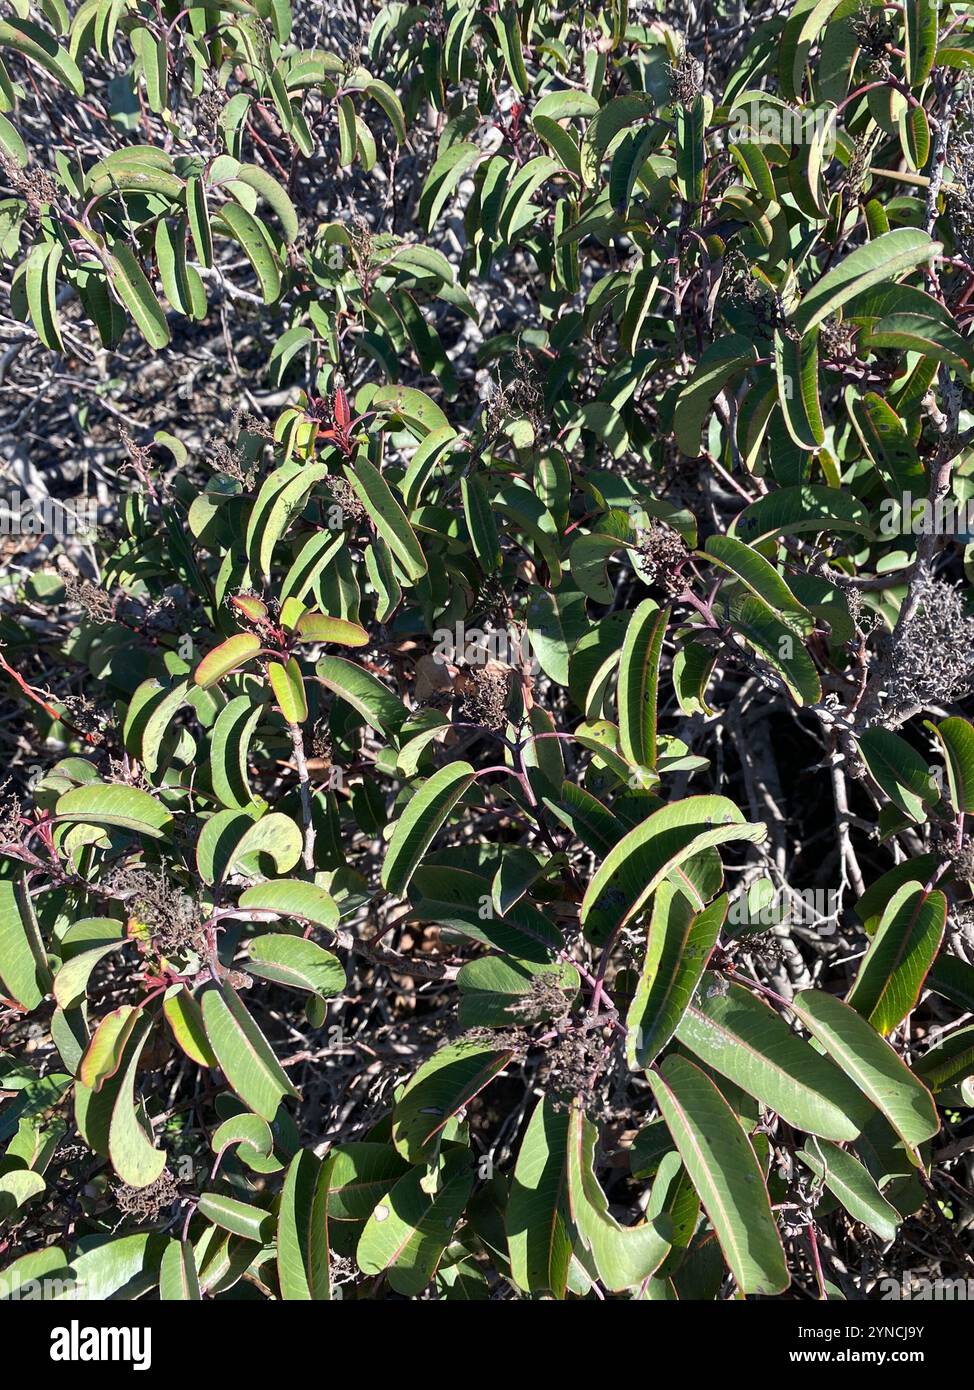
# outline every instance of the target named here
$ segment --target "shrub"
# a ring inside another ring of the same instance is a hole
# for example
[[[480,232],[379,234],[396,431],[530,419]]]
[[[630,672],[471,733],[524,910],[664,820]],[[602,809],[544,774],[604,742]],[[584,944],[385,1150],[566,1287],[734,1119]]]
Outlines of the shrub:
[[[3,252],[17,333],[0,364],[15,386],[6,431],[17,445],[30,418],[35,467],[13,471],[41,524],[9,538],[0,638],[10,770],[0,842],[2,1292],[48,1278],[77,1283],[83,1296],[259,1297],[582,1298],[862,1297],[912,1266],[962,1275],[974,1065],[971,1037],[974,765],[966,529],[914,525],[911,499],[964,504],[971,494],[970,5],[799,4],[746,19],[726,0],[687,27],[686,6],[383,5],[366,35],[342,9],[259,0],[181,8],[174,0],[18,0],[0,27]],[[95,533],[63,524],[99,503]]]

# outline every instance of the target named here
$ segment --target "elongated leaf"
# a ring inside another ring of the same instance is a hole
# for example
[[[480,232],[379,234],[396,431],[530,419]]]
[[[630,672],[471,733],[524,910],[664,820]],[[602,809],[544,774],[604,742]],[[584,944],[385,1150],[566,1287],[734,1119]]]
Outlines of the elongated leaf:
[[[231,1087],[256,1113],[269,1121],[273,1120],[283,1096],[298,1094],[281,1067],[272,1048],[238,996],[228,984],[203,993],[202,1012],[208,1040]]]
[[[253,886],[242,893],[238,901],[240,909],[263,909],[273,911],[283,917],[292,918],[331,929],[337,926],[339,918],[339,910],[332,896],[323,887],[297,879],[277,879]]]
[[[731,381],[756,359],[754,345],[741,335],[729,335],[721,338],[703,353],[689,381],[683,388],[677,400],[673,418],[673,426],[677,441],[682,451],[693,458],[699,454],[701,428],[714,400]]]
[[[594,1161],[597,1131],[576,1102],[572,1108],[568,1133],[568,1181],[571,1216],[582,1240],[590,1251],[601,1281],[609,1290],[620,1291],[640,1283],[656,1270],[669,1252],[669,1223],[659,1219],[649,1219],[633,1227],[622,1227],[610,1214],[607,1200],[594,1171]]]
[[[214,225],[225,232],[242,247],[257,276],[265,303],[274,303],[280,296],[282,285],[280,264],[263,224],[247,210],[235,203],[226,202],[213,220]]]
[[[508,1050],[500,1050],[484,1045],[460,1042],[443,1047],[418,1069],[405,1088],[395,1108],[393,1118],[393,1140],[398,1151],[411,1163],[427,1162],[448,1122],[505,1067],[513,1054]]]
[[[187,1056],[199,1065],[206,1067],[215,1067],[219,1064],[207,1039],[200,1006],[185,985],[178,985],[167,991],[163,1004],[163,1012],[177,1042]]]
[[[194,674],[195,683],[205,689],[215,684],[232,671],[236,670],[256,656],[261,650],[261,640],[253,633],[239,633],[227,639],[204,657],[199,664]]]
[[[281,1197],[277,1229],[277,1266],[282,1298],[287,1301],[320,1301],[330,1299],[330,1276],[327,1199],[329,1158],[324,1164],[308,1150],[302,1148],[295,1156],[288,1168]]]
[[[319,660],[315,668],[319,680],[360,714],[366,722],[379,732],[388,735],[397,731],[409,717],[409,713],[400,700],[380,681],[362,668],[342,658],[326,657]]]
[[[436,1192],[431,1195],[424,1187],[424,1170],[420,1167],[413,1168],[397,1181],[377,1205],[366,1223],[357,1247],[357,1262],[363,1273],[374,1275],[389,1271],[389,1281],[395,1291],[410,1296],[420,1294],[431,1279],[466,1205],[473,1183],[473,1175],[467,1154],[460,1152],[449,1155]]]
[[[926,819],[926,806],[935,806],[939,800],[939,790],[926,762],[904,738],[890,730],[876,726],[866,730],[859,738],[859,748],[867,768],[881,789],[899,809],[916,821]]]
[[[662,646],[670,613],[669,609],[659,610],[654,601],[647,598],[633,613],[627,630],[619,665],[618,696],[620,744],[623,755],[633,763],[652,769],[656,767],[657,751],[657,706],[659,667]]]
[[[623,837],[603,860],[589,884],[582,903],[581,919],[591,939],[603,940],[617,927],[637,916],[666,874],[702,849],[735,840],[756,842],[764,837],[764,824],[747,822],[737,807],[725,797],[697,796],[664,806]]]
[[[920,885],[907,882],[899,888],[888,903],[846,1001],[867,1019],[880,1034],[887,1035],[902,1021],[917,1003],[928,972],[939,949],[946,925],[948,899],[938,890],[927,893]]]
[[[274,1230],[274,1218],[269,1212],[259,1207],[218,1193],[205,1192],[200,1198],[197,1209],[200,1214],[232,1234],[247,1240],[263,1243],[270,1239]]]
[[[898,1134],[912,1147],[938,1132],[939,1122],[931,1096],[892,1049],[864,1018],[847,1004],[823,992],[807,990],[795,995],[794,1012],[831,1057],[885,1116]]]
[[[730,604],[730,616],[736,632],[778,673],[797,705],[815,704],[822,699],[821,681],[815,666],[801,638],[756,594],[748,593],[735,597]]]
[[[131,1005],[122,1005],[102,1017],[83,1056],[78,1073],[80,1083],[94,1091],[100,1091],[117,1073],[122,1062],[126,1048],[139,1021],[139,1010]]]
[[[172,814],[158,801],[148,793],[138,788],[115,784],[92,783],[72,789],[64,794],[57,801],[56,814],[60,820],[101,826],[116,827],[154,838],[161,838],[171,829],[173,822]]]
[[[705,546],[706,555],[736,577],[771,608],[779,612],[808,618],[808,610],[795,596],[786,582],[770,562],[752,547],[731,536],[716,535],[709,538]]]
[[[825,1185],[855,1220],[860,1221],[885,1241],[894,1240],[901,1220],[900,1213],[883,1196],[867,1169],[851,1153],[825,1140],[811,1139],[799,1153],[800,1158]]]
[[[555,1108],[543,1095],[535,1108],[523,1138],[514,1171],[506,1216],[506,1227],[512,1274],[519,1288],[530,1293],[551,1293],[557,1300],[565,1297],[572,1256],[573,1237],[568,1199],[568,1110]]]
[[[2,992],[29,1010],[37,1009],[51,983],[50,972],[42,943],[38,938],[32,913],[22,910],[18,888],[8,880],[0,880],[0,977]]]
[[[345,465],[344,472],[354,491],[361,501],[378,533],[389,547],[409,579],[417,580],[427,573],[427,563],[421,547],[408,519],[379,472],[363,455],[352,465]]]
[[[926,720],[926,725],[935,735],[943,748],[946,758],[950,800],[955,811],[966,813],[974,811],[974,726],[966,719],[959,717],[950,717],[935,724]]]
[[[821,323],[850,299],[879,282],[893,279],[930,261],[941,249],[940,244],[933,241],[927,233],[912,227],[901,227],[883,234],[853,251],[824,275],[803,297],[794,316],[794,326],[802,336]]]
[[[296,659],[291,657],[286,666],[279,662],[272,661],[268,663],[267,674],[279,708],[286,722],[290,725],[300,725],[308,719],[308,704],[300,665]]]
[[[692,902],[671,883],[664,881],[657,889],[650,921],[645,958],[637,987],[626,1019],[628,1060],[631,1068],[648,1068],[673,1035],[694,994],[715,945],[727,911],[727,899],[724,895],[702,911],[695,911]]]
[[[122,1181],[134,1188],[143,1188],[154,1182],[161,1174],[166,1164],[166,1151],[156,1149],[139,1119],[136,1108],[135,1087],[138,1062],[152,1027],[152,1019],[142,1014],[127,1042],[123,1076],[112,1113],[109,1134],[109,1151],[113,1167]]]
[[[162,1301],[200,1301],[202,1297],[193,1243],[172,1238],[167,1245],[160,1264],[159,1283],[159,1296]]]
[[[472,784],[475,774],[470,764],[460,760],[446,765],[427,779],[416,796],[411,800],[397,822],[388,846],[382,868],[381,881],[386,890],[402,897],[423,856],[459,799]]]
[[[149,346],[159,350],[170,342],[170,333],[165,314],[145,274],[130,247],[121,241],[113,245],[109,258],[111,281],[119,299],[132,316],[141,334]]]
[[[784,1292],[790,1282],[780,1238],[772,1214],[764,1178],[753,1149],[730,1107],[704,1072],[683,1057],[671,1056],[664,1061],[661,1071],[647,1074],[655,1099],[718,1238],[724,1256],[743,1294],[774,1294]]]
[[[285,934],[271,933],[254,939],[250,944],[249,973],[295,988],[311,992],[323,998],[338,994],[344,989],[346,980],[344,967],[336,956],[309,939]]]
[[[696,1000],[691,1003],[677,1029],[677,1037],[691,1052],[778,1114],[796,1129],[842,1142],[855,1139],[874,1112],[861,1093],[835,1065],[794,1034],[776,1012],[742,985],[722,980],[710,973],[704,975]]]

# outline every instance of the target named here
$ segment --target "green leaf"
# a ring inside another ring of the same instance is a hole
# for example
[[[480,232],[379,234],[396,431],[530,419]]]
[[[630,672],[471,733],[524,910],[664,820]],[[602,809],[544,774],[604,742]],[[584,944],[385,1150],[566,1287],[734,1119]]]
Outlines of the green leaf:
[[[170,1238],[162,1258],[159,1275],[159,1296],[161,1301],[200,1301],[202,1297],[194,1249],[192,1242]]]
[[[250,695],[239,695],[230,700],[221,710],[212,728],[210,738],[210,773],[213,790],[221,803],[227,808],[240,808],[249,806],[257,800],[249,782],[249,752],[251,739],[264,713],[264,704],[255,702]]]
[[[966,719],[957,716],[947,718],[936,724],[925,720],[925,726],[935,734],[945,753],[951,806],[959,813],[968,813],[974,811],[974,726]]]
[[[345,968],[335,955],[309,939],[285,934],[271,933],[252,939],[249,949],[250,961],[248,967],[249,973],[298,989],[308,991],[324,998],[341,993],[346,983]]]
[[[245,890],[238,899],[238,906],[248,911],[255,909],[272,911],[283,917],[317,925],[333,931],[338,926],[339,910],[331,894],[318,885],[297,879],[277,879],[258,884]]]
[[[248,827],[238,842],[224,870],[223,877],[234,872],[255,873],[259,871],[261,855],[266,855],[273,859],[278,874],[282,874],[293,868],[300,858],[303,846],[301,833],[295,821],[289,816],[279,812],[270,812]]]
[[[468,1154],[461,1151],[449,1154],[435,1193],[426,1191],[424,1169],[417,1167],[404,1174],[385,1195],[368,1218],[357,1247],[357,1263],[364,1274],[376,1275],[389,1270],[389,1281],[395,1292],[414,1297],[421,1293],[432,1278],[468,1201],[473,1183]]]
[[[942,942],[947,916],[947,898],[938,890],[927,893],[919,884],[905,883],[896,892],[888,903],[846,1000],[881,1034],[888,1035],[910,1012],[917,1003],[927,975]]]
[[[578,989],[579,977],[573,966],[563,963],[521,961],[504,955],[486,955],[467,962],[460,968],[456,984],[461,993],[458,1020],[462,1027],[507,1027],[523,1021],[553,1018],[570,1005]],[[554,988],[552,1001],[540,1007],[533,997],[533,989],[543,975]]]
[[[745,337],[731,334],[720,338],[704,351],[689,380],[678,396],[673,417],[673,430],[680,449],[690,457],[697,457],[700,451],[700,435],[704,421],[716,398],[733,379],[753,363],[757,355],[754,345]]]
[[[285,1095],[299,1095],[281,1067],[272,1048],[238,996],[229,985],[225,984],[203,992],[202,1011],[208,1040],[229,1084],[245,1103],[269,1122],[275,1118],[279,1104]]]
[[[116,1076],[122,1063],[126,1048],[139,1021],[140,1011],[133,1005],[122,1005],[102,1017],[98,1024],[81,1061],[78,1073],[79,1081],[86,1087],[94,1091],[101,1091],[107,1082]]]
[[[940,799],[939,790],[926,762],[905,739],[885,728],[876,726],[866,730],[859,738],[859,749],[868,770],[881,789],[898,808],[915,821],[921,822],[926,819],[927,807],[934,807]]]
[[[274,1218],[268,1211],[243,1201],[216,1193],[204,1192],[200,1198],[197,1209],[199,1214],[223,1229],[246,1240],[265,1243],[271,1239],[275,1228]]]
[[[191,1060],[204,1067],[216,1067],[218,1062],[207,1040],[200,1006],[185,985],[178,985],[167,991],[163,1004],[163,1012],[177,1042],[183,1051]]]
[[[906,77],[911,87],[925,82],[933,67],[938,47],[938,18],[939,4],[934,0],[904,0],[905,54]]]
[[[882,397],[873,392],[858,393],[850,389],[846,397],[848,411],[865,450],[876,466],[892,496],[898,499],[908,492],[925,493],[925,475],[914,445],[899,417]]]
[[[659,667],[663,643],[670,614],[670,609],[659,610],[654,600],[646,599],[631,614],[619,664],[618,693],[620,747],[624,756],[632,763],[654,770],[657,760],[657,714]]]
[[[730,618],[735,631],[778,673],[798,706],[818,703],[822,697],[821,682],[814,664],[802,640],[763,600],[751,592],[733,597],[730,606]]]
[[[193,175],[186,180],[185,199],[188,222],[197,258],[204,268],[211,268],[213,264],[213,252],[212,235],[206,197],[206,187],[203,178]]]
[[[799,1156],[856,1221],[861,1222],[885,1241],[895,1240],[901,1219],[900,1213],[885,1199],[868,1171],[851,1153],[831,1142],[812,1138],[799,1152]]]
[[[242,164],[236,176],[241,182],[254,189],[269,205],[278,217],[287,243],[293,243],[297,238],[299,230],[298,218],[293,204],[285,189],[264,169],[254,164]]]
[[[303,511],[312,490],[328,473],[324,464],[298,465],[292,462],[275,471],[263,483],[251,511],[246,536],[246,547],[252,573],[269,579],[275,547],[293,520]]]
[[[66,1300],[74,1300],[78,1289],[83,1290],[86,1299],[99,1302],[110,1300],[129,1301],[135,1299],[156,1285],[162,1256],[168,1239],[158,1231],[119,1237],[98,1237],[70,1259],[71,1279],[60,1297]]]
[[[39,242],[33,246],[26,259],[25,281],[28,307],[32,323],[42,343],[50,350],[63,354],[65,350],[61,335],[57,304],[57,274],[64,248],[57,242]]]
[[[401,897],[430,845],[457,802],[474,782],[475,772],[469,763],[459,760],[447,764],[426,780],[419,791],[409,803],[397,821],[384,858],[381,876],[382,885],[389,892]]]
[[[139,1059],[152,1027],[152,1019],[143,1014],[129,1036],[125,1051],[124,1070],[112,1114],[109,1132],[109,1154],[116,1173],[129,1187],[142,1188],[154,1182],[161,1174],[166,1164],[166,1152],[154,1147],[151,1137],[140,1122],[136,1108],[135,1093],[136,1076]]]
[[[280,263],[264,225],[246,209],[233,202],[226,202],[214,218],[214,224],[239,244],[250,262],[259,281],[264,302],[271,305],[280,297],[282,284]]]
[[[601,1281],[610,1291],[622,1291],[640,1283],[656,1270],[670,1251],[668,1224],[660,1218],[647,1220],[633,1227],[622,1227],[610,1213],[608,1202],[595,1174],[594,1161],[597,1133],[596,1127],[586,1119],[577,1100],[571,1110],[568,1135],[568,1183],[571,1215],[582,1241],[590,1252]]]
[[[857,1137],[874,1112],[858,1090],[835,1065],[794,1034],[774,1010],[743,986],[708,973],[677,1028],[677,1038],[705,1064],[719,1071],[798,1130],[845,1143]]]
[[[42,67],[78,97],[82,97],[86,92],[83,77],[73,57],[39,26],[25,18],[13,17],[0,22],[0,48],[7,47],[14,49],[33,62]]]
[[[157,839],[167,834],[173,826],[173,817],[163,805],[148,793],[140,789],[118,784],[90,783],[65,792],[56,803],[56,815],[59,820],[118,828]]]
[[[806,620],[810,619],[808,609],[797,599],[782,576],[766,558],[750,546],[732,536],[716,535],[709,538],[704,547],[708,558],[741,581],[754,594],[778,613],[791,614]]]
[[[94,968],[103,957],[119,948],[124,943],[121,939],[99,945],[90,950],[81,952],[64,963],[55,976],[53,986],[54,996],[60,1008],[67,1010],[78,1006],[85,1002],[89,978]],[[2,965],[2,952],[0,952],[0,965]]]
[[[295,626],[295,634],[299,639],[310,642],[322,642],[351,647],[358,647],[367,645],[370,639],[366,630],[358,624],[344,619],[329,616],[316,610],[307,610],[298,620]]]
[[[885,233],[857,248],[831,269],[803,296],[793,319],[795,329],[802,335],[819,325],[850,299],[877,283],[890,280],[929,262],[942,249],[941,244],[933,241],[927,233],[912,227],[901,227]]]
[[[522,225],[523,217],[532,196],[547,179],[562,172],[562,166],[559,161],[546,155],[539,155],[527,161],[517,172],[508,184],[497,220],[498,231],[505,242],[511,242]]]
[[[774,336],[775,363],[779,403],[789,435],[799,448],[805,450],[816,450],[824,444],[826,432],[819,395],[818,350],[818,330],[807,331],[800,339],[778,330]]]
[[[520,959],[542,963],[549,961],[553,952],[562,945],[561,935],[544,914],[525,899],[517,901],[504,916],[484,909],[491,904],[491,878],[463,869],[427,864],[416,869],[408,892],[413,906],[412,918],[441,924]]]
[[[0,880],[0,991],[29,1011],[36,1009],[42,1002],[52,982],[46,955],[32,911],[22,908],[21,896],[27,890],[7,880]]]
[[[792,11],[782,30],[778,53],[778,79],[781,93],[785,100],[792,101],[800,98],[805,68],[811,47],[820,31],[838,7],[840,0],[801,0],[792,7]]]
[[[886,1117],[896,1132],[912,1147],[919,1144],[939,1131],[939,1122],[931,1096],[892,1049],[864,1018],[846,1003],[819,991],[807,990],[796,995],[793,1006],[796,1015],[847,1075]]]
[[[227,639],[211,651],[201,660],[194,673],[194,682],[203,689],[207,689],[254,658],[263,648],[260,640],[254,633],[238,633]]]
[[[308,719],[308,707],[303,678],[300,665],[296,659],[291,657],[286,666],[279,662],[273,661],[268,662],[267,671],[269,681],[279,708],[286,722],[290,725],[300,725]]]
[[[430,232],[443,207],[454,191],[462,178],[482,157],[479,147],[469,142],[460,142],[449,146],[439,155],[426,177],[419,203],[419,216],[426,230]]]
[[[427,573],[427,563],[422,548],[408,519],[379,472],[364,456],[359,456],[352,465],[344,464],[344,472],[353,490],[363,505],[379,535],[389,547],[408,578],[414,582]]]
[[[723,896],[702,910],[696,911],[688,898],[671,883],[664,881],[657,888],[650,921],[645,955],[639,981],[626,1018],[628,1063],[632,1069],[649,1067],[671,1038],[691,1000],[715,945],[727,911],[727,897]]]
[[[165,295],[174,309],[188,317],[200,320],[206,317],[207,301],[204,286],[197,270],[187,262],[186,253],[187,224],[182,218],[173,223],[161,217],[156,225],[155,248],[157,266]]]
[[[277,1265],[282,1299],[286,1301],[325,1301],[330,1299],[330,1255],[328,1221],[328,1172],[332,1161],[329,1157],[324,1164],[308,1149],[300,1149],[288,1167],[280,1202],[277,1230]]]
[[[720,1243],[722,1252],[743,1294],[773,1295],[788,1288],[790,1279],[762,1172],[750,1142],[719,1090],[697,1066],[677,1055],[665,1059],[661,1071],[648,1073],[649,1082],[664,1119]]]
[[[656,104],[649,92],[634,92],[615,97],[606,102],[589,123],[581,147],[581,175],[588,188],[595,184],[605,154],[617,135],[626,128],[650,117],[655,113]]]
[[[394,1109],[392,1136],[397,1150],[411,1163],[429,1162],[447,1125],[511,1060],[512,1051],[459,1041],[441,1048],[415,1072],[403,1091]]]
[[[321,1183],[326,1189],[327,1215],[332,1228],[339,1236],[349,1225],[365,1222],[381,1199],[395,1182],[408,1171],[408,1166],[389,1142],[361,1141],[342,1145],[331,1150]]]
[[[708,117],[708,104],[703,95],[698,93],[690,105],[678,104],[675,113],[675,137],[676,183],[678,193],[683,200],[692,205],[702,202],[706,181],[706,155],[705,140]]]
[[[573,1234],[568,1199],[568,1137],[569,1117],[567,1108],[558,1109],[543,1095],[536,1106],[523,1138],[514,1171],[506,1214],[506,1228],[512,1275],[519,1288],[530,1293],[549,1293],[558,1300],[565,1297],[572,1258]]]
[[[748,823],[733,802],[720,796],[693,796],[655,811],[620,840],[600,864],[587,889],[581,906],[581,920],[591,940],[604,941],[615,929],[634,919],[645,907],[652,893],[671,871],[704,848],[735,840],[756,842],[764,838],[766,827],[761,823]]]
[[[170,341],[170,333],[165,314],[145,274],[130,247],[122,242],[115,242],[108,254],[108,262],[111,281],[120,301],[132,316],[141,334],[149,346],[157,350],[167,346]]]
[[[497,528],[491,507],[490,499],[484,480],[477,473],[461,478],[461,493],[466,523],[475,555],[482,572],[487,575],[500,568],[502,560]]]
[[[767,538],[807,532],[850,531],[870,535],[869,515],[864,505],[848,493],[836,488],[803,484],[778,488],[745,507],[733,524],[732,533],[753,546]]]
[[[316,663],[316,675],[323,684],[356,710],[370,726],[387,736],[398,731],[409,717],[409,712],[398,698],[376,678],[362,668],[342,658],[325,656]]]

